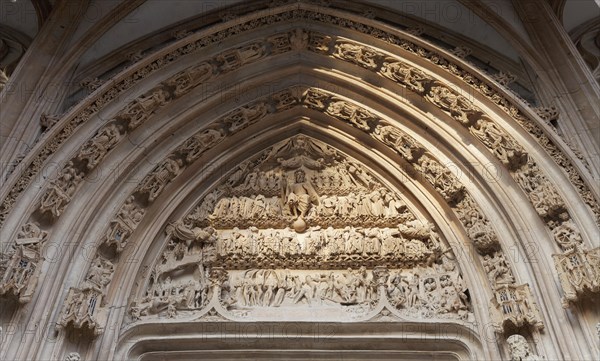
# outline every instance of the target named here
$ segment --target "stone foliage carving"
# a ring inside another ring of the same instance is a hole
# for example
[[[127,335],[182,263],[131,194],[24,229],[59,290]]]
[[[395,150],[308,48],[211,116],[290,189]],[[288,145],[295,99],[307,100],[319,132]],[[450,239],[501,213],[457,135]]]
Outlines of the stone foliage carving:
[[[530,349],[529,345],[527,341],[522,335],[515,334],[508,337],[506,341],[508,345],[509,349],[510,359],[512,361],[540,361],[544,359],[539,356],[534,354]]]
[[[585,296],[591,293],[596,293],[600,292],[600,248],[595,248],[591,250],[585,250],[576,244],[564,253],[552,255],[563,291],[563,307],[568,307],[570,302],[577,302],[580,297]]]
[[[516,76],[510,73],[501,71],[491,76],[492,79],[497,82],[501,85],[506,87],[517,80]]]
[[[76,330],[85,330],[90,332],[96,336],[103,332],[103,327],[106,317],[106,309],[102,307],[103,292],[95,288],[70,288],[58,320],[56,325],[57,329],[68,329],[72,328]]]
[[[8,252],[2,253],[0,267],[0,295],[10,296],[16,298],[21,304],[30,301],[35,290],[40,273],[41,263],[43,260],[43,247],[48,235],[46,231],[41,230],[37,224],[33,223],[28,223],[23,225],[17,235],[17,239]]]
[[[516,329],[527,325],[535,329],[543,329],[544,325],[528,284],[517,285],[513,284],[499,285],[495,290],[495,297],[492,301],[493,309],[492,315],[494,322],[494,327],[498,333],[505,333],[512,329]]]

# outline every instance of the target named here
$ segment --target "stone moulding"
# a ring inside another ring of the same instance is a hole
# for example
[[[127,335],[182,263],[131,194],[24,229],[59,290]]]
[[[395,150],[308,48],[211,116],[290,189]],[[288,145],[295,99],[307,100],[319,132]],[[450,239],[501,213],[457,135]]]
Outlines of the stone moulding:
[[[244,22],[201,38],[195,33],[177,42],[147,59],[138,62],[144,68],[134,67],[125,70],[112,81],[101,86],[82,103],[64,117],[55,129],[48,133],[39,149],[31,153],[23,162],[25,170],[18,175],[14,174],[5,190],[6,194],[0,207],[0,226],[2,225],[20,194],[31,182],[47,158],[63,144],[79,125],[85,122],[108,103],[140,80],[187,54],[194,53],[211,44],[222,40],[232,35],[283,21],[301,19],[340,26],[371,35],[381,40],[398,46],[402,49],[426,58],[434,64],[464,80],[468,84],[496,104],[514,119],[538,141],[559,166],[563,168],[571,181],[587,204],[592,208],[598,220],[600,209],[593,195],[583,179],[567,156],[563,152],[548,136],[537,123],[523,114],[519,108],[524,108],[522,104],[515,105],[496,90],[486,84],[485,77],[472,74],[469,70],[470,66],[460,66],[442,55],[445,51],[432,47],[432,51],[425,48],[432,46],[424,42],[416,44],[400,35],[379,29],[371,25],[362,24],[357,21],[340,17],[341,12],[337,11],[335,15],[325,13],[332,10],[300,3],[295,10],[290,10],[285,7],[281,8],[279,13],[273,14],[274,9],[270,9],[270,15]]]

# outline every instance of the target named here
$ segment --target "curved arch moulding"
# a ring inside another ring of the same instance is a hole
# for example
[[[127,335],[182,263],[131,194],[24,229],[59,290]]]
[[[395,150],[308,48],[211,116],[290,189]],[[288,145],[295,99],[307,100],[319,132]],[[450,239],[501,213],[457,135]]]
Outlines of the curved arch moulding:
[[[349,337],[378,324],[391,324],[390,336],[402,325],[419,325],[427,336],[435,323],[449,325],[459,341],[441,347],[458,358],[500,358],[508,349],[488,340],[518,333],[537,340],[535,352],[551,357],[579,354],[561,333],[561,322],[584,322],[555,311],[599,289],[593,281],[598,235],[598,206],[593,191],[585,185],[589,177],[563,147],[550,138],[532,111],[509,94],[463,61],[412,36],[371,20],[303,4],[260,12],[194,33],[123,71],[63,117],[24,160],[25,172],[13,174],[2,191],[2,225],[9,251],[1,291],[26,305],[11,307],[12,323],[38,326],[50,333],[82,332],[86,341],[75,343],[71,340],[40,345],[30,338],[10,335],[3,341],[9,351],[27,358],[50,352],[57,356],[76,351],[94,357],[136,357],[159,349],[153,340],[163,339],[161,327],[191,331],[195,324],[260,322],[353,323]],[[583,282],[574,283],[566,260],[575,257],[587,267]],[[74,250],[51,262],[47,251],[70,247]],[[190,350],[177,335],[172,353]],[[39,304],[56,305],[47,316]],[[301,27],[289,20],[304,20]]]

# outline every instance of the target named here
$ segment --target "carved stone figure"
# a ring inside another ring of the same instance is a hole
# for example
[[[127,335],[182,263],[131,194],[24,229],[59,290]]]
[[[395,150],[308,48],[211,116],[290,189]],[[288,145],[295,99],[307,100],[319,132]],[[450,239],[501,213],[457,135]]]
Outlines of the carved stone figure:
[[[465,97],[454,92],[448,87],[440,85],[432,86],[426,97],[434,104],[447,112],[456,119],[466,126],[468,126],[473,122],[473,117],[481,113],[481,111],[477,108]]]
[[[379,56],[379,54],[369,48],[366,47],[359,44],[347,42],[346,41],[342,42],[341,41],[335,44],[335,49],[333,56],[340,59],[352,62],[370,70],[376,69],[378,67],[376,60]]]
[[[309,37],[308,33],[304,30],[299,28],[294,30],[290,33],[290,44],[292,49],[295,50],[301,50],[306,49],[309,43]]]
[[[354,126],[365,131],[370,131],[371,127],[379,118],[370,112],[355,105],[342,100],[338,100],[330,103],[326,111],[329,114],[333,116],[349,122]]]
[[[423,152],[423,149],[419,147],[414,139],[401,131],[398,128],[391,125],[385,125],[381,123],[376,126],[373,135],[374,137],[394,149],[404,157],[407,161],[412,162],[416,160]]]
[[[202,131],[187,139],[183,145],[178,148],[179,153],[183,156],[188,164],[193,162],[197,159],[208,149],[219,143],[224,137],[224,133],[222,130],[209,128]]]
[[[108,247],[114,247],[117,254],[120,253],[124,248],[130,235],[135,229],[137,225],[141,220],[145,212],[145,209],[141,208],[137,205],[133,196],[130,196],[123,205],[120,210],[115,219],[112,220],[106,233],[103,244]]]
[[[159,86],[149,91],[136,99],[123,109],[117,116],[117,118],[126,121],[130,130],[134,129],[147,120],[151,114],[161,106],[165,105],[171,97],[170,93],[161,86]]]
[[[148,194],[148,201],[151,202],[155,200],[160,194],[166,185],[183,171],[183,161],[178,158],[167,158],[149,174],[138,188],[139,192]]]
[[[596,293],[600,292],[600,247],[589,250],[582,249],[581,245],[577,244],[572,247],[567,249],[564,254],[556,254],[552,256],[555,264],[563,291],[563,307],[568,307],[570,302],[576,302],[581,297],[591,293]]]
[[[499,248],[499,243],[496,235],[492,227],[483,214],[481,214],[475,202],[468,194],[457,206],[456,210],[467,231],[469,237],[474,244],[479,253],[484,254],[495,251]]]
[[[18,233],[15,243],[9,251],[2,254],[2,263],[0,266],[0,295],[5,295],[15,297],[21,304],[30,301],[35,290],[40,272],[41,263],[43,259],[42,253],[44,244],[48,236],[47,232],[40,229],[38,225],[30,222],[23,225]]]
[[[227,126],[230,132],[235,132],[244,128],[254,123],[265,116],[268,112],[267,105],[263,102],[259,102],[253,105],[243,107],[233,112],[227,116],[223,119],[223,123]]]
[[[121,126],[115,123],[111,123],[103,128],[91,139],[84,145],[77,156],[78,160],[86,163],[87,169],[94,169],[111,149],[114,148],[121,138],[123,130]]]
[[[76,352],[71,352],[65,357],[65,361],[81,361],[81,356]]]
[[[486,272],[488,276],[490,283],[494,289],[499,285],[510,284],[514,283],[514,278],[510,269],[504,257],[503,253],[499,252],[494,252],[492,256],[485,254],[483,260],[483,265]]]
[[[179,97],[187,93],[200,84],[209,80],[215,75],[215,67],[209,62],[203,62],[202,64],[196,65],[177,74],[164,83],[174,88],[173,93],[174,97]]]
[[[284,199],[286,205],[293,216],[297,218],[298,222],[297,227],[295,227],[296,231],[301,232],[306,228],[302,226],[303,220],[302,220],[306,215],[311,205],[318,205],[319,201],[319,197],[311,183],[305,179],[305,172],[301,169],[299,169],[294,172],[295,180],[293,183],[287,183],[283,193],[282,199]]]
[[[234,70],[242,66],[242,65],[256,61],[266,56],[267,52],[266,44],[262,42],[257,42],[241,47],[219,54],[216,59],[220,64],[220,68],[222,72],[226,72]]]
[[[448,168],[444,167],[437,161],[427,155],[425,155],[419,158],[420,163],[418,166],[422,174],[435,188],[443,196],[445,200],[454,203],[460,200],[463,195],[464,187],[450,171]]]
[[[515,169],[521,166],[525,158],[524,150],[507,133],[499,128],[495,123],[490,120],[482,118],[477,120],[474,126],[470,127],[470,131],[484,143],[504,165],[511,169]]]
[[[540,361],[544,359],[537,355],[533,354],[529,347],[527,340],[523,336],[515,334],[508,337],[506,341],[509,347],[509,351],[511,359],[511,361]]]
[[[85,281],[88,287],[91,288],[97,289],[103,292],[111,281],[114,270],[114,265],[108,260],[99,255],[94,259],[86,277]]]
[[[83,180],[84,173],[75,167],[73,162],[69,161],[59,174],[57,180],[52,182],[49,189],[42,198],[39,209],[41,213],[50,212],[55,217],[59,217],[75,192],[79,183]]]
[[[410,90],[418,94],[423,94],[425,91],[425,84],[430,82],[433,79],[421,71],[409,65],[391,58],[387,58],[384,62],[379,72],[384,76],[405,86]]]

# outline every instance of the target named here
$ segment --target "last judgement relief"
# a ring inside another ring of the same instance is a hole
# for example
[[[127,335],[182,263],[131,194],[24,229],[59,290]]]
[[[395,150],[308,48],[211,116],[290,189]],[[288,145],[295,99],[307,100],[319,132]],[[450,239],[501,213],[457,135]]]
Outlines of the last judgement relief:
[[[343,0],[152,1],[0,0],[0,360],[60,361],[245,359],[260,360],[598,360],[600,352],[600,165],[598,161],[600,121],[600,4],[592,0],[421,0],[401,1]]]
[[[469,292],[450,251],[429,221],[417,218],[407,207],[401,193],[386,186],[361,164],[320,141],[300,135],[279,143],[235,168],[225,182],[206,195],[193,211],[184,218],[168,225],[166,246],[159,260],[149,272],[149,284],[144,292],[132,302],[130,312],[133,320],[144,320],[155,317],[190,318],[214,302],[233,318],[274,320],[281,318],[341,320],[372,318],[375,307],[384,305],[407,317],[447,318],[467,320],[471,319]]]

